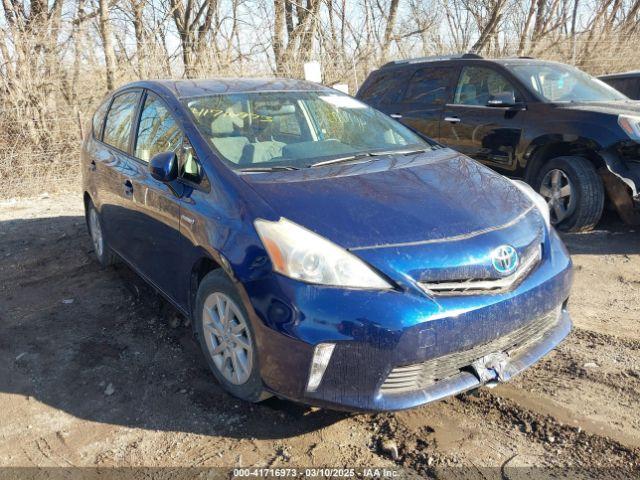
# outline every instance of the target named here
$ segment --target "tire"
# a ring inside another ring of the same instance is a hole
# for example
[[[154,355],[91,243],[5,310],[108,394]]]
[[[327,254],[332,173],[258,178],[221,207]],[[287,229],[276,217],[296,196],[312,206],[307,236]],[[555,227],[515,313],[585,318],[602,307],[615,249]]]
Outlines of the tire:
[[[99,213],[91,201],[89,202],[87,210],[87,223],[95,254],[98,261],[103,268],[110,266],[116,263],[116,258],[106,242],[103,232],[102,223]]]
[[[603,183],[594,166],[588,159],[576,156],[564,156],[551,159],[543,165],[535,180],[534,187],[545,199],[550,206],[552,224],[560,230],[568,232],[582,232],[592,230],[600,220],[603,211],[605,196]]]
[[[197,292],[194,313],[194,325],[196,336],[208,365],[218,381],[227,392],[236,397],[249,402],[258,402],[272,396],[265,391],[259,372],[259,360],[254,331],[245,308],[235,287],[230,279],[222,270],[218,269],[211,272],[202,279]],[[220,307],[224,311],[229,304],[226,322],[218,314]]]

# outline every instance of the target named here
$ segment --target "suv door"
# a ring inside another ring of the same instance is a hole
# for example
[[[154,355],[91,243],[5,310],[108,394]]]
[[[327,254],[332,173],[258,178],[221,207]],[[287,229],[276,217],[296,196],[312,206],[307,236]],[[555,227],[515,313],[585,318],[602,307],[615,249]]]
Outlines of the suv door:
[[[91,166],[98,178],[97,184],[104,234],[110,246],[119,254],[126,257],[126,236],[124,232],[127,219],[127,211],[132,193],[131,184],[127,177],[129,166],[127,159],[130,146],[132,127],[141,93],[140,89],[124,92],[114,97],[109,108],[104,124],[99,151],[92,159],[96,164]]]
[[[462,70],[454,94],[453,102],[445,106],[443,120],[440,131],[441,142],[466,154],[473,158],[499,170],[513,171],[517,166],[515,158],[516,149],[520,140],[522,131],[524,111],[522,95],[512,82],[496,69],[483,66],[465,66]],[[517,105],[508,107],[490,106],[489,102],[497,98],[503,98],[512,96]]]
[[[453,89],[459,69],[454,66],[432,66],[420,68],[414,72],[400,100],[386,109],[392,118],[399,119],[402,123],[432,139],[439,140],[440,136],[440,122],[445,104],[451,100]]]
[[[142,101],[133,144],[131,165],[127,177],[132,185],[130,212],[126,233],[128,245],[127,250],[131,261],[142,274],[168,296],[177,302],[180,290],[177,280],[180,272],[180,220],[182,191],[181,186],[176,192],[171,186],[156,180],[151,176],[148,167],[149,162],[156,154],[169,151],[174,152],[181,158],[184,139],[184,134],[165,102],[152,92],[146,92]]]

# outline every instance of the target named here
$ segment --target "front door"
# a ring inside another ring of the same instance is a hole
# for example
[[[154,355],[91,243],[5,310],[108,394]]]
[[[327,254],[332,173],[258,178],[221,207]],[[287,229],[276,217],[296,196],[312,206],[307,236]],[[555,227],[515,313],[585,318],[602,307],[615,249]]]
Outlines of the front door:
[[[152,93],[148,92],[143,100],[132,150],[132,157],[127,177],[131,183],[133,191],[127,228],[127,255],[136,268],[168,296],[177,301],[179,289],[177,280],[180,266],[179,240],[181,194],[176,192],[168,185],[153,179],[148,169],[149,162],[155,154],[170,151],[180,153],[183,141],[183,133],[163,101]]]
[[[497,70],[487,67],[468,66],[463,68],[456,87],[453,102],[445,106],[440,131],[440,141],[445,144],[497,170],[512,171],[517,167],[515,156],[517,146],[520,140],[526,111],[522,106],[522,97],[518,90]],[[511,97],[518,106],[491,106],[494,99]]]

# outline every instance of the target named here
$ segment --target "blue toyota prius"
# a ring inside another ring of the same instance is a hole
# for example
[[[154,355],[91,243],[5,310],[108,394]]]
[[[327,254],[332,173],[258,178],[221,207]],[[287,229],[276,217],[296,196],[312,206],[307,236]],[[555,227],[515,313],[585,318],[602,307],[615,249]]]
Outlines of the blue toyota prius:
[[[358,411],[396,410],[413,407],[470,389],[506,381],[547,354],[570,332],[571,322],[566,306],[572,281],[572,263],[563,243],[550,225],[547,204],[526,184],[508,179],[453,150],[441,146],[349,96],[319,85],[293,79],[147,81],[128,84],[108,96],[97,110],[82,150],[82,177],[87,222],[98,261],[105,266],[121,258],[190,319],[207,362],[219,383],[233,396],[256,402],[272,394],[309,404]]]

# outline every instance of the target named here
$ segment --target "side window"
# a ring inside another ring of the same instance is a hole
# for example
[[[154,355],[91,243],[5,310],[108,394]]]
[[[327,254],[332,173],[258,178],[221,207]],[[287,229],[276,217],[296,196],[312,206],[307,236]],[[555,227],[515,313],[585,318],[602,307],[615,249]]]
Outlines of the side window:
[[[493,96],[503,93],[512,93],[517,101],[519,96],[518,93],[511,83],[506,80],[502,75],[491,69],[480,67],[465,67],[462,72],[456,89],[454,101],[455,104],[470,105],[487,105],[487,103]]]
[[[152,93],[148,93],[143,106],[138,127],[134,152],[136,157],[146,163],[156,154],[169,151],[175,152],[178,158],[179,174],[184,179],[197,184],[201,178],[201,169],[192,147],[184,135],[181,129],[162,100]]]
[[[406,80],[407,74],[402,71],[395,70],[395,71],[382,74],[373,80],[357,97],[367,103],[374,106],[394,103],[406,84]]]
[[[616,79],[612,81],[608,81],[611,86],[630,98],[638,98],[638,80],[634,78],[627,78],[625,79]]]
[[[179,153],[179,150],[182,145],[183,134],[180,128],[163,102],[156,96],[150,93],[146,97],[140,118],[135,147],[135,157],[147,163],[156,154],[169,151]]]
[[[129,144],[134,116],[139,97],[139,92],[129,92],[117,96],[113,101],[105,122],[103,141],[108,144],[127,153]]]
[[[101,104],[96,111],[92,119],[92,132],[95,139],[101,140],[102,133],[102,129],[104,122],[106,112],[110,102],[110,98]]]
[[[425,68],[417,70],[411,79],[404,96],[403,102],[410,103],[435,104],[443,104],[450,100],[451,85],[453,81],[454,68],[440,68]]]
[[[380,75],[372,81],[366,89],[361,93],[360,97],[361,99],[370,103],[379,103],[382,98],[392,85],[394,78],[390,73],[386,74]]]

